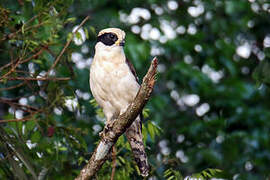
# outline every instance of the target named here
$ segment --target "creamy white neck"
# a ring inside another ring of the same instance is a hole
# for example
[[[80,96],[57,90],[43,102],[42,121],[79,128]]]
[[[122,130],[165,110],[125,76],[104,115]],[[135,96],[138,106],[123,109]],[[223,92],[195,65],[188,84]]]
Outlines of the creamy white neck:
[[[95,57],[97,57],[97,59],[104,61],[113,61],[115,63],[121,63],[125,62],[126,59],[123,48],[122,46],[115,45],[115,44],[111,46],[107,46],[102,43],[103,42],[98,42],[95,47]]]

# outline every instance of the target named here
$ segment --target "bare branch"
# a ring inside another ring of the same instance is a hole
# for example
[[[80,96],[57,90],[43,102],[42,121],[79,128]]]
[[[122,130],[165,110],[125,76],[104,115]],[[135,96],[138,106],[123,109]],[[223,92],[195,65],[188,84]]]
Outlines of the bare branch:
[[[37,114],[39,111],[38,111],[36,112],[35,112],[30,115],[20,119],[13,119],[3,120],[5,119],[1,120],[0,121],[0,125],[1,123],[14,122],[22,122],[31,120],[35,120],[33,119],[33,115]]]
[[[22,86],[27,83],[25,82],[25,80],[24,82],[22,82],[13,86],[8,87],[4,88],[0,88],[0,91],[4,91],[14,89]]]
[[[70,78],[68,77],[56,77],[40,78],[24,77],[8,77],[5,79],[13,81],[16,80],[32,81],[63,81],[70,80]],[[0,82],[2,81],[4,80],[0,80]]]
[[[14,107],[18,107],[22,108],[22,110],[31,112],[34,111],[39,111],[39,109],[35,107],[27,105],[23,105],[16,102],[13,102],[9,100],[4,98],[0,98],[0,102],[3,103],[9,104],[10,106]]]
[[[102,135],[101,139],[92,156],[87,164],[81,171],[76,180],[86,180],[91,178],[97,173],[104,163],[108,154],[111,150],[112,146],[115,144],[118,139],[130,126],[141,111],[149,99],[154,86],[155,81],[155,77],[158,63],[157,58],[154,58],[148,71],[144,78],[140,88],[134,100],[129,106],[126,111],[117,118],[110,124],[103,129]]]

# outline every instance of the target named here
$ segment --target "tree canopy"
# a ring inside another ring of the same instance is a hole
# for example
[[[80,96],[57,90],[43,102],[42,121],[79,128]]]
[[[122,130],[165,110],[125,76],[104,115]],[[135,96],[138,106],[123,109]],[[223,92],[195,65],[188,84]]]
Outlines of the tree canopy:
[[[157,80],[153,93],[143,112],[144,116],[143,131],[146,149],[151,167],[150,179],[181,179],[194,177],[208,179],[212,178],[235,179],[269,179],[270,145],[270,93],[269,89],[270,79],[270,3],[265,0],[215,0],[168,0],[127,1],[119,0],[110,1],[102,0],[56,0],[52,1],[38,0],[1,0],[0,5],[0,157],[0,179],[74,179],[89,159],[99,140],[99,133],[104,125],[104,115],[91,94],[89,87],[89,70],[92,60],[98,31],[110,27],[118,27],[126,32],[125,54],[133,63],[140,79],[142,79],[153,58],[157,56],[159,60]],[[125,137],[121,136],[117,142],[116,169],[114,179],[140,179],[139,172]],[[96,179],[111,179],[113,164],[110,157],[97,174]]]

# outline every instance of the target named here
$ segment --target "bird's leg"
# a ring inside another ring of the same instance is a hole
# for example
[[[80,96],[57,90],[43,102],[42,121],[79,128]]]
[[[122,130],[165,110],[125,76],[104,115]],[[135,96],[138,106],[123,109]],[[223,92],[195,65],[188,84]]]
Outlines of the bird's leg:
[[[110,116],[107,116],[107,119],[105,123],[104,131],[100,132],[99,135],[101,137],[103,137],[104,132],[107,132],[112,128],[114,120],[115,119],[119,116],[119,112],[116,112]]]
[[[127,130],[125,134],[126,134],[128,140],[132,150],[134,157],[135,160],[139,168],[141,175],[145,177],[148,176],[150,168],[149,164],[148,163],[147,157],[144,146],[142,133],[141,126],[141,120],[139,116],[138,116],[134,122],[132,124]]]
[[[119,112],[115,112],[111,117],[111,118],[106,121],[105,128],[109,130],[110,129],[112,128],[114,120],[119,116]]]

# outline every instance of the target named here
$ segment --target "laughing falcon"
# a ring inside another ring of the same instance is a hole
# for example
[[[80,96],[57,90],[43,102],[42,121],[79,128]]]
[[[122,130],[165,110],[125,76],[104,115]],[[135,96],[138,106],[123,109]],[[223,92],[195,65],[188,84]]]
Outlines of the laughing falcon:
[[[100,31],[97,38],[97,42],[95,46],[95,54],[90,70],[90,88],[94,97],[104,112],[107,122],[112,120],[117,117],[125,111],[129,105],[134,99],[140,87],[136,73],[134,68],[130,61],[126,58],[123,47],[125,43],[125,32],[117,28],[108,28]],[[149,166],[143,143],[141,119],[142,116],[140,114],[125,133],[131,147],[134,157],[142,176],[148,176],[149,170]]]

